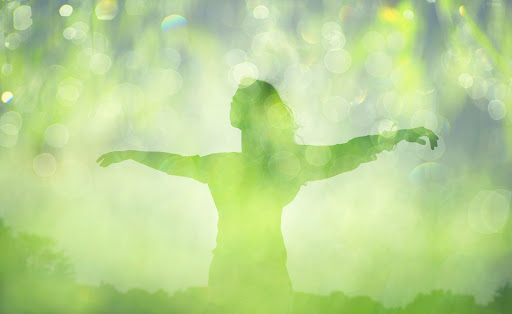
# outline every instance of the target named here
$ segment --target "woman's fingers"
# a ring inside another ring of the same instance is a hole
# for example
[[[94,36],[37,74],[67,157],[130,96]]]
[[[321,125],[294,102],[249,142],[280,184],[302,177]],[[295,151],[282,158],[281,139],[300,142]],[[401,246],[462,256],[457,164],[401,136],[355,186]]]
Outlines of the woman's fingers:
[[[417,141],[415,141],[419,144],[424,145],[426,144],[426,141],[422,139],[417,139]]]

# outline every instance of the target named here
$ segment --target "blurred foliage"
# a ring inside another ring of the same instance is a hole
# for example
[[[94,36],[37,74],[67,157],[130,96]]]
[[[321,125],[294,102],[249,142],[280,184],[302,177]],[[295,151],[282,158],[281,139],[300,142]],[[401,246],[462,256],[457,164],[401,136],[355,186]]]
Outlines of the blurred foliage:
[[[0,250],[5,253],[0,256],[0,312],[5,313],[160,313],[204,313],[207,307],[207,288],[190,288],[177,292],[172,296],[161,290],[151,293],[141,289],[131,289],[125,292],[121,292],[111,285],[102,283],[98,286],[90,286],[76,283],[73,279],[71,267],[65,254],[56,250],[50,239],[30,234],[15,233],[0,220]],[[297,292],[294,297],[294,313],[468,313],[509,313],[512,309],[512,287],[508,285],[498,290],[495,299],[486,306],[476,304],[474,297],[454,294],[443,291],[433,291],[428,294],[420,294],[409,304],[402,308],[388,308],[368,297],[349,297],[340,292],[333,292],[329,297]]]

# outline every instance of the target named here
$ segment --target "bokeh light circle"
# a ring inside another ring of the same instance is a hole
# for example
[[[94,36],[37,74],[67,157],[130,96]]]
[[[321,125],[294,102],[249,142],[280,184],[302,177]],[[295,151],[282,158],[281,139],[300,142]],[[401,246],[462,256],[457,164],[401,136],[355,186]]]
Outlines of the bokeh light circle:
[[[409,176],[409,182],[416,184],[437,184],[441,183],[445,181],[447,176],[447,172],[446,167],[439,163],[435,162],[426,162],[419,165],[412,170]]]
[[[473,77],[466,73],[462,73],[464,74],[459,75],[458,79],[459,85],[466,89],[472,86],[473,82]]]
[[[8,112],[4,113],[0,119],[0,127],[3,132],[10,135],[14,135],[18,134],[19,130],[21,129],[22,123],[22,119],[21,115],[17,112],[13,111]]]
[[[68,78],[61,81],[58,86],[57,93],[57,99],[61,104],[68,105],[72,105],[76,103],[79,98],[81,94],[82,88],[82,84],[80,80],[73,78]]]
[[[35,157],[33,161],[33,168],[35,172],[38,176],[44,177],[48,177],[52,176],[55,172],[57,167],[57,163],[55,157],[52,155],[48,153],[44,153]]]
[[[257,19],[264,19],[268,17],[269,13],[269,11],[267,7],[262,5],[258,5],[260,6],[256,6],[253,11],[253,16]]]
[[[489,102],[488,107],[488,112],[491,118],[495,120],[500,120],[504,118],[506,114],[506,109],[505,105],[502,101],[498,100],[493,100]]]
[[[2,98],[2,102],[7,103],[9,103],[11,100],[12,102],[13,96],[12,92],[8,91],[7,91],[3,93],[2,92],[1,100]]]
[[[414,17],[414,13],[410,10],[405,10],[403,13],[404,18],[410,20],[412,20]]]
[[[46,129],[45,135],[45,139],[47,143],[51,146],[59,148],[60,147],[62,147],[66,145],[69,139],[69,135],[68,128],[65,126],[61,124],[54,124],[50,126]]]
[[[326,68],[331,72],[340,74],[346,72],[350,68],[352,60],[351,59],[350,53],[343,49],[334,49],[329,51],[328,51],[324,58],[324,63]]]
[[[99,20],[111,20],[115,18],[118,12],[118,6],[117,1],[100,0],[96,6],[95,11],[96,15]]]
[[[345,45],[346,39],[342,32],[341,33],[341,28],[339,24],[335,22],[328,22],[323,25],[322,29],[323,41],[323,45],[325,48],[330,50],[342,48]]]
[[[472,200],[468,209],[468,223],[472,228],[481,233],[488,234],[501,232],[510,214],[510,198],[511,194],[510,191],[498,189],[499,190],[484,190],[479,192]]]
[[[2,66],[2,70],[1,70],[4,75],[9,76],[11,73],[12,75],[13,68],[12,64],[9,64],[7,63]]]
[[[169,32],[176,29],[183,28],[187,26],[187,22],[185,18],[180,15],[175,14],[165,17],[161,24],[161,28],[163,32]]]
[[[73,7],[71,5],[67,4],[66,4],[62,6],[61,6],[59,10],[59,14],[64,17],[67,17],[71,15],[73,11]]]
[[[259,78],[259,73],[258,68],[253,63],[249,62],[243,62],[238,64],[233,67],[231,72],[234,80],[237,84],[249,85]]]
[[[104,54],[95,54],[95,55],[91,57],[90,64],[90,68],[93,73],[101,75],[104,74],[109,71],[110,68],[112,64],[110,57]]]
[[[307,146],[305,153],[306,161],[310,164],[318,167],[323,166],[328,163],[332,156],[332,154],[329,146]]]
[[[13,15],[13,25],[15,29],[20,30],[25,30],[29,28],[32,24],[32,11],[30,6],[26,5],[22,5],[20,6],[14,10]]]
[[[11,50],[14,50],[18,48],[22,41],[22,38],[20,34],[16,33],[12,33],[8,35],[5,40],[5,47],[6,47]]]

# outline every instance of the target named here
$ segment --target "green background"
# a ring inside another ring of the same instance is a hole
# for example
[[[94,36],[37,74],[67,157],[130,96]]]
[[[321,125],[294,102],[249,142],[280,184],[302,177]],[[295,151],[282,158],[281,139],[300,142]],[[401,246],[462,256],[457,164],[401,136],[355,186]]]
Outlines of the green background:
[[[0,216],[11,229],[54,239],[54,247],[68,257],[77,283],[95,286],[106,282],[120,291],[137,288],[152,292],[161,289],[170,294],[189,287],[206,287],[216,234],[217,212],[206,185],[188,179],[168,176],[130,161],[102,169],[94,161],[106,151],[131,149],[169,152],[187,155],[240,151],[240,132],[229,124],[229,104],[241,78],[248,75],[271,82],[294,113],[299,126],[297,143],[320,145],[343,143],[354,137],[400,128],[428,127],[441,137],[438,150],[403,142],[393,151],[379,155],[379,160],[329,180],[309,183],[283,212],[282,229],[288,253],[288,269],[295,291],[323,295],[339,290],[349,297],[368,296],[387,307],[405,306],[419,294],[441,289],[474,297],[477,303],[485,306],[512,277],[512,227],[510,216],[512,141],[511,21],[512,5],[506,1],[192,1],[2,1],[0,64]],[[18,282],[14,273],[3,284]]]

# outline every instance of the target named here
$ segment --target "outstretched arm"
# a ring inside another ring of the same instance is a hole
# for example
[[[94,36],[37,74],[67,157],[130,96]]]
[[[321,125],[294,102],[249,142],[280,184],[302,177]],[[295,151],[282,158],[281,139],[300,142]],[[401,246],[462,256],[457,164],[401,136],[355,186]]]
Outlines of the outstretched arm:
[[[207,183],[207,175],[202,168],[202,159],[205,157],[193,156],[183,156],[176,154],[161,152],[149,152],[130,150],[125,151],[115,151],[101,155],[97,161],[101,167],[106,167],[113,163],[117,163],[126,160],[130,159],[150,167],[164,172],[168,174],[173,175],[188,177],[204,183]]]
[[[425,145],[427,141],[420,137],[427,136],[432,150],[437,146],[438,136],[432,131],[423,127],[419,127],[412,129],[405,129],[394,132],[385,132],[380,135],[370,135],[355,138],[343,144],[328,146],[306,146],[305,149],[306,164],[302,169],[304,181],[308,181],[319,180],[335,176],[341,173],[353,170],[363,163],[373,161],[377,159],[376,155],[384,150],[391,151],[399,142],[404,141]],[[315,162],[315,156],[320,155],[319,162]]]

